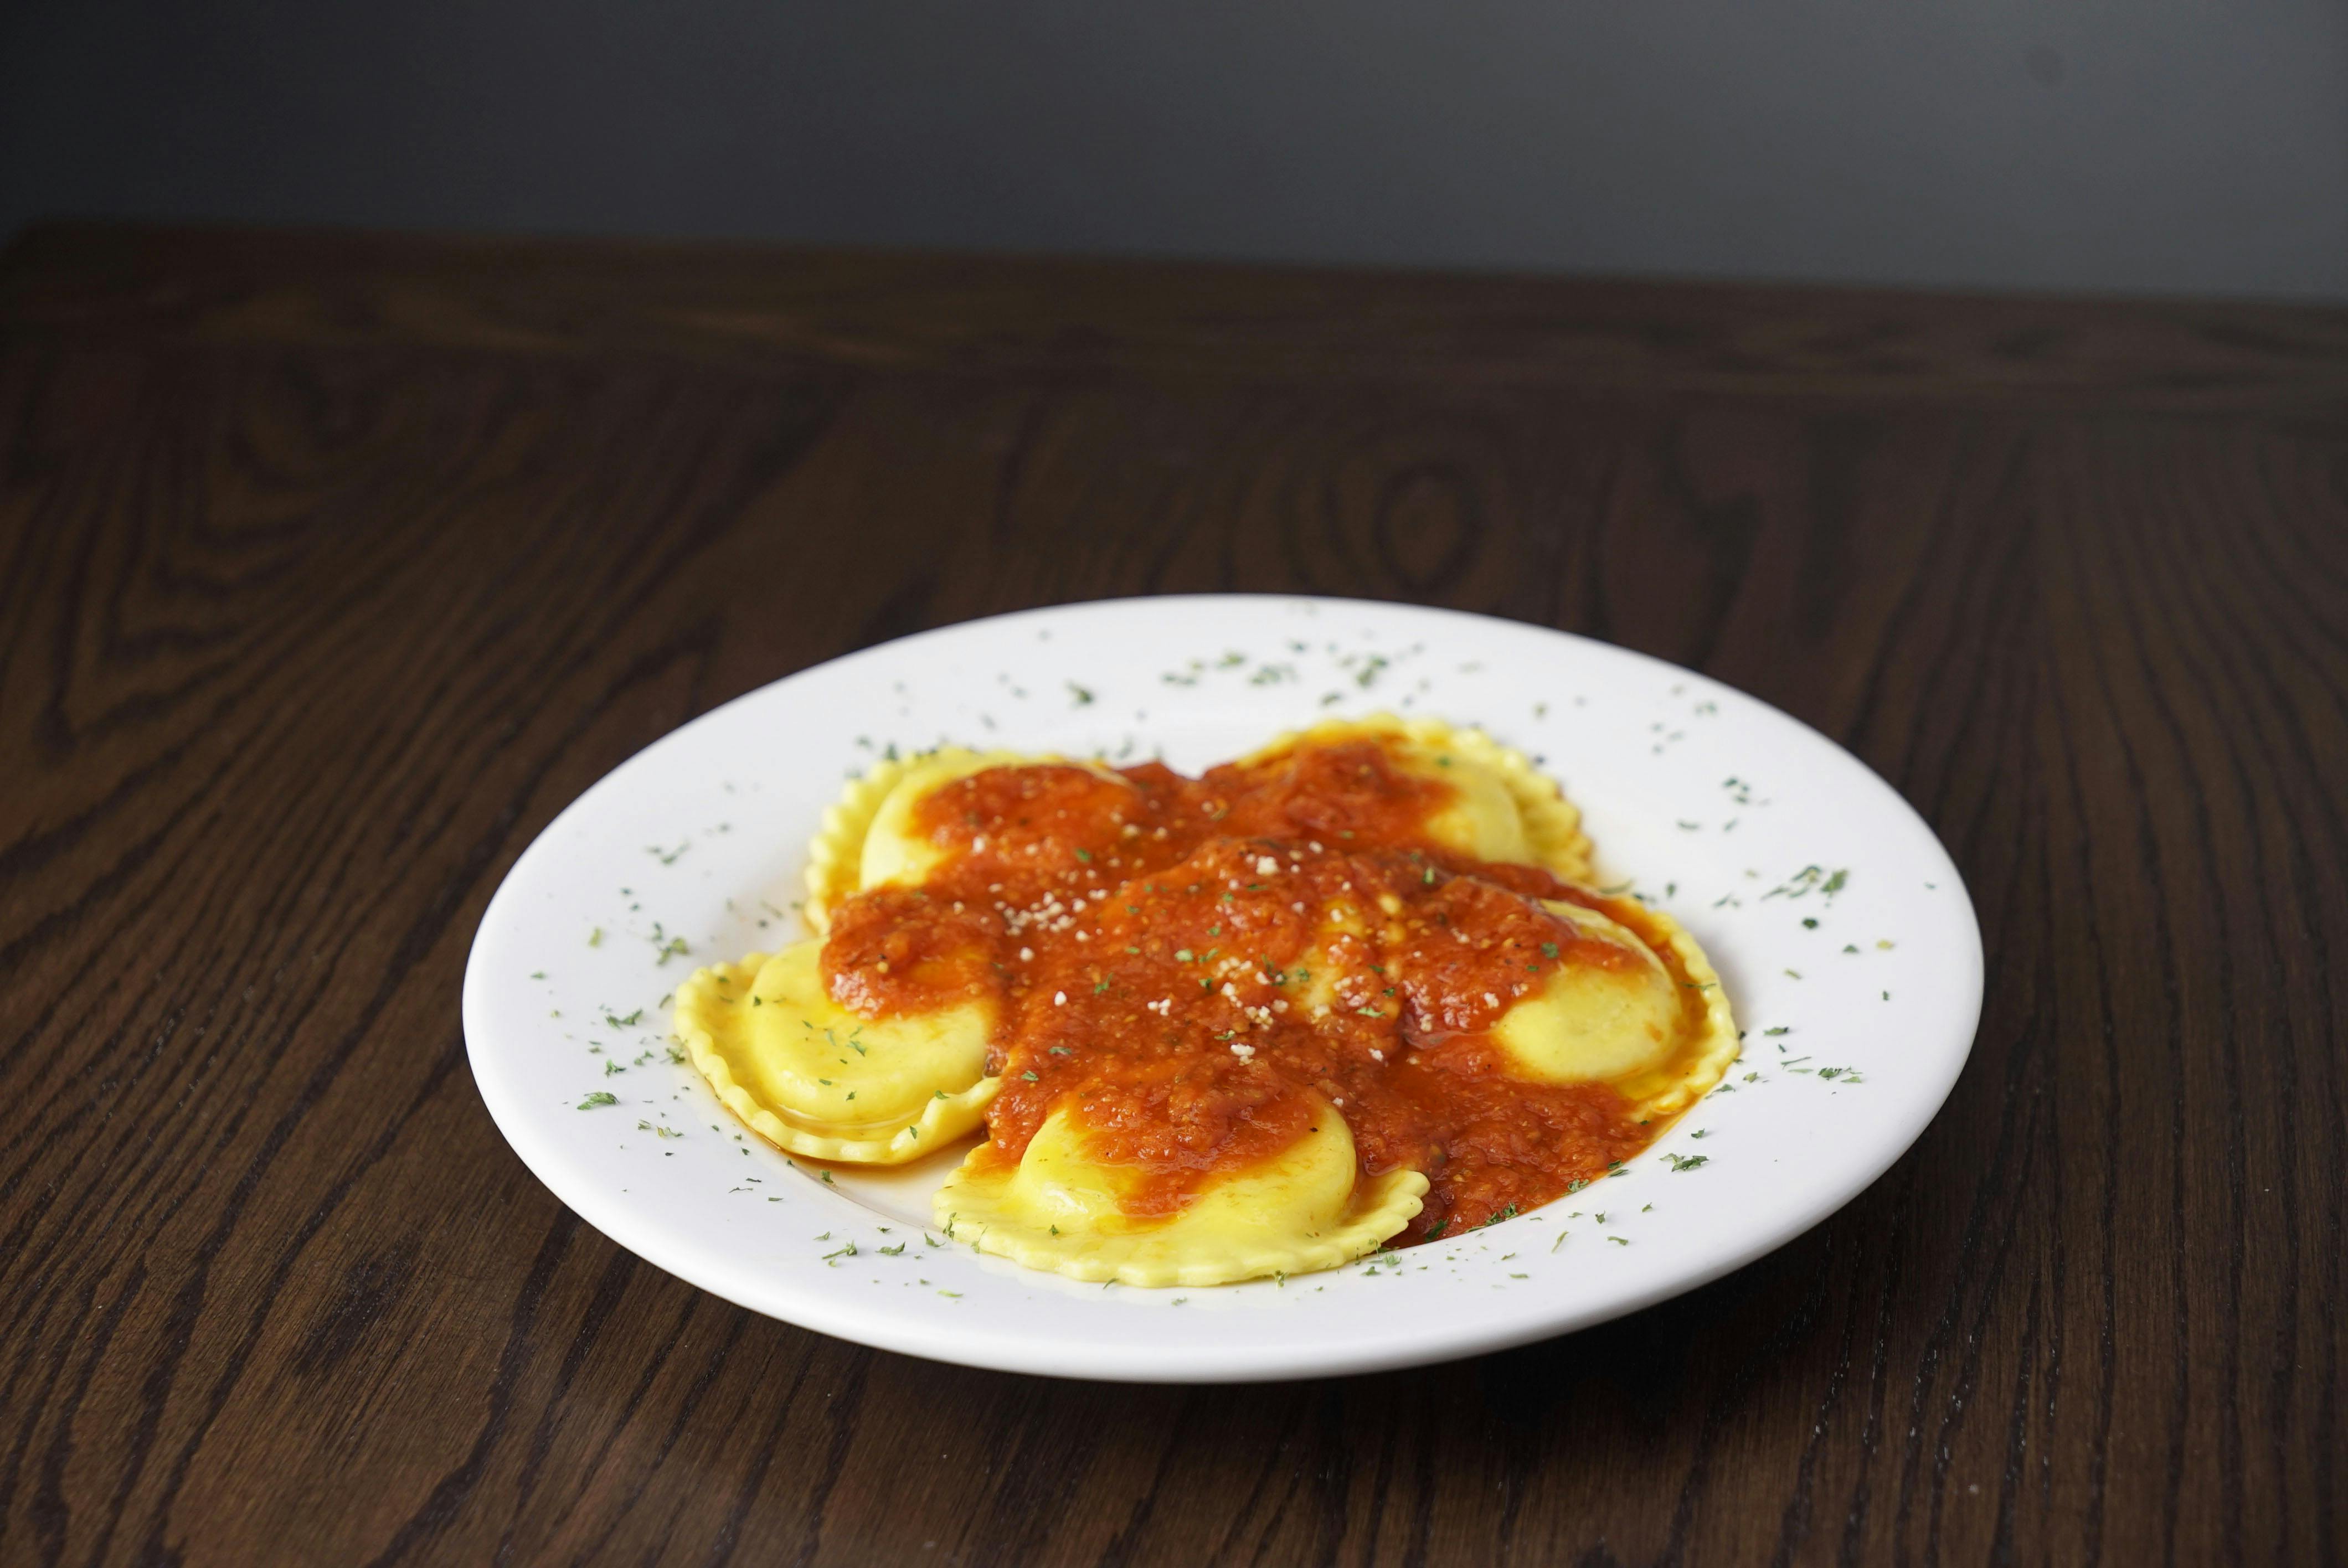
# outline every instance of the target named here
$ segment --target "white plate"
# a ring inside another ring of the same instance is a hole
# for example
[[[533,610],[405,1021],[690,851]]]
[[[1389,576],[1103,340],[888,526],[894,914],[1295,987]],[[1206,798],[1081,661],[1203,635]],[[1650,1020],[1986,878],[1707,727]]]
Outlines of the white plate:
[[[1392,1368],[1485,1352],[1607,1320],[1713,1279],[1793,1237],[1859,1194],[1910,1146],[1952,1090],[1977,1027],[1983,973],[1978,927],[1960,876],[1932,834],[1899,795],[1856,759],[1807,726],[1731,688],[1650,658],[1550,630],[1455,612],[1347,600],[1221,596],[1131,600],[1015,614],[910,637],[776,682],[701,717],[628,761],[566,809],[520,858],[486,911],[469,958],[462,1005],[472,1068],[489,1110],[528,1167],[586,1221],[648,1261],[731,1301],[817,1330],[915,1356],[1035,1373],[1148,1381],[1276,1379]],[[1175,1291],[1083,1286],[980,1255],[928,1228],[930,1194],[960,1150],[888,1176],[839,1174],[831,1185],[741,1130],[667,1049],[665,996],[695,964],[796,938],[806,843],[844,780],[883,750],[962,741],[1202,767],[1313,719],[1383,708],[1475,723],[1540,758],[1585,811],[1605,883],[1630,881],[1684,921],[1715,959],[1747,1040],[1725,1083],[1616,1178],[1539,1211],[1391,1259],[1278,1282]]]

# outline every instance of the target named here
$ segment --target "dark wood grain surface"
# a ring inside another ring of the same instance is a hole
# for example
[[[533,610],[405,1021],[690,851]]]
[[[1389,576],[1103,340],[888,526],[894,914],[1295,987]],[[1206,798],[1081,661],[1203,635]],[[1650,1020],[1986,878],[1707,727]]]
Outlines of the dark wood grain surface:
[[[58,227],[21,237],[0,265],[0,1561],[9,1564],[500,1563],[2337,1563],[2348,1560],[2348,312],[1227,269]],[[1879,769],[1933,822],[1969,878],[1989,945],[1988,1005],[1970,1068],[1917,1147],[1850,1207],[1753,1267],[1614,1325],[1474,1362],[1355,1379],[1227,1389],[1102,1387],[945,1368],[843,1344],[736,1309],[621,1253],[557,1204],[506,1150],[468,1077],[456,999],[470,934],[500,876],[554,813],[623,757],[716,702],[855,647],[977,614],[1082,598],[1209,589],[1298,589],[1438,602],[1592,634],[1703,669],[1810,721]]]

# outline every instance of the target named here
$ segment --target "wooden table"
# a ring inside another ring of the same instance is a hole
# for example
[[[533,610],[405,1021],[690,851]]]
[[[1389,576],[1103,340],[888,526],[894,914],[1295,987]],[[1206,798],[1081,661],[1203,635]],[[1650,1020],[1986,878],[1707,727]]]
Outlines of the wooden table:
[[[2348,312],[1164,266],[64,227],[20,238],[0,272],[0,1561],[16,1563],[2313,1563],[2348,1561]],[[1609,1327],[1469,1363],[1334,1382],[1221,1389],[1089,1386],[932,1365],[839,1343],[737,1310],[633,1260],[563,1210],[506,1150],[469,1080],[456,1000],[469,939],[499,876],[554,813],[628,753],[736,692],[879,639],[1023,605],[1210,588],[1299,590],[1436,601],[1593,634],[1711,671],[1823,728],[1877,767],[1933,821],[1970,880],[1991,955],[1987,1009],[1969,1071],[1916,1149],[1841,1214],[1735,1276]]]

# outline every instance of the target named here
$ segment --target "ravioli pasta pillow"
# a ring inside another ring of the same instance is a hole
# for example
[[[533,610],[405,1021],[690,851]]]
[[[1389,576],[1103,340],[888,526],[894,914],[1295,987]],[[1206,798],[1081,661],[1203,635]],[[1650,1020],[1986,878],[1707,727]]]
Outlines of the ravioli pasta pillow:
[[[1706,954],[1688,932],[1663,910],[1623,901],[1626,921],[1636,922],[1651,948],[1667,957],[1691,1014],[1680,1051],[1646,1071],[1615,1081],[1615,1088],[1632,1102],[1637,1115],[1660,1129],[1717,1085],[1742,1051],[1742,1040],[1720,978]]]
[[[730,1111],[759,1134],[787,1151],[810,1158],[892,1165],[947,1146],[977,1127],[1000,1082],[983,1072],[1000,1004],[983,997],[911,1017],[867,1020],[831,1000],[819,968],[820,942],[810,940],[776,953],[705,968],[687,979],[676,997],[676,1029],[694,1063]]]
[[[1004,769],[1030,784],[1045,780],[1081,784],[1123,795],[1134,794],[1131,783],[1102,764],[1003,751],[979,752],[948,746],[901,760],[884,759],[850,784],[839,801],[829,809],[808,855],[807,917],[817,931],[827,931],[839,902],[858,892],[890,886],[918,886],[959,851],[987,847],[989,827],[1008,826],[1013,833],[1033,841],[1032,825],[963,819],[934,823],[935,806],[958,795],[955,785]]]
[[[829,929],[831,913],[840,900],[871,884],[865,878],[868,858],[891,877],[930,862],[924,847],[909,841],[906,830],[912,809],[922,796],[952,781],[989,767],[1018,764],[1032,760],[1007,751],[979,753],[956,746],[908,756],[883,758],[849,784],[839,801],[828,808],[809,849],[805,917],[819,934]]]
[[[1450,787],[1454,797],[1433,813],[1424,825],[1427,837],[1443,847],[1486,861],[1540,866],[1569,880],[1586,881],[1591,876],[1591,847],[1578,807],[1520,752],[1497,743],[1481,729],[1454,726],[1435,718],[1407,719],[1384,712],[1363,719],[1330,721],[1279,737],[1236,765],[1263,774],[1301,753],[1362,740],[1381,743],[1401,768],[1421,779]]]
[[[1715,1086],[1741,1049],[1732,1014],[1710,962],[1687,933],[1665,914],[1624,901],[1605,900],[1613,912],[1581,903],[1550,899],[1542,903],[1581,950],[1612,954],[1613,960],[1561,967],[1500,1015],[1491,1030],[1516,1074],[1545,1083],[1603,1082],[1614,1086],[1646,1118],[1675,1113]]]
[[[1045,1119],[1015,1163],[1006,1163],[994,1144],[981,1144],[947,1180],[934,1198],[935,1217],[953,1237],[1022,1265],[1080,1279],[1147,1286],[1213,1285],[1332,1267],[1375,1251],[1418,1214],[1427,1178],[1406,1167],[1365,1179],[1359,1173],[1355,1144],[1341,1114],[1324,1101],[1315,1107],[1309,1128],[1298,1140],[1257,1163],[1216,1174],[1172,1215],[1133,1216],[1124,1206],[1138,1171],[1102,1157],[1075,1106],[1063,1106]]]

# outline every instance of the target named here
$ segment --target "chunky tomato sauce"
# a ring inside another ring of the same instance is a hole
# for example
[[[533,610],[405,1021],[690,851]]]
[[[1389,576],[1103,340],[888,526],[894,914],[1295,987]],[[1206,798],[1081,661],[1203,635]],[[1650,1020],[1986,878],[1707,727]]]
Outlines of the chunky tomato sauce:
[[[1569,900],[1603,912],[1642,935],[1686,985],[1637,905],[1568,885],[1538,869],[1471,861],[1430,844],[1422,826],[1454,797],[1451,785],[1399,770],[1380,743],[1365,740],[1304,749],[1255,766],[1223,765],[1193,781],[1154,763],[1116,773],[1061,764],[986,770],[938,789],[918,807],[914,826],[947,856],[918,889],[881,888],[843,901],[824,948],[824,969],[836,999],[876,1018],[987,994],[1002,1003],[991,1068],[1006,1079],[990,1110],[988,1158],[1014,1163],[1048,1113],[1073,1100],[1104,1155],[1142,1173],[1124,1205],[1138,1215],[1177,1210],[1208,1175],[1276,1153],[1333,1106],[1346,1119],[1365,1176],[1408,1164],[1431,1179],[1425,1209],[1397,1245],[1443,1235],[1541,1204],[1607,1173],[1661,1132],[1632,1119],[1629,1102],[1605,1084],[1548,1086],[1511,1078],[1488,1030],[1509,1005],[1558,969],[1633,961],[1612,943],[1588,940],[1530,898]]]

